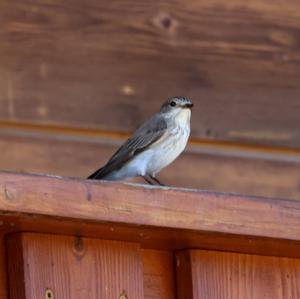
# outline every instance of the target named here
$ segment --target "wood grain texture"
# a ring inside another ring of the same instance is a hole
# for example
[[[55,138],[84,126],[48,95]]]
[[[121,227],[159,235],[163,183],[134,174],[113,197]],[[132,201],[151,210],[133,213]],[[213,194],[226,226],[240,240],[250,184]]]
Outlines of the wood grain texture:
[[[0,119],[6,119],[102,128],[112,130],[131,131],[158,109],[167,96],[182,94],[192,98],[195,104],[192,127],[194,137],[299,147],[299,97],[300,57],[299,53],[300,19],[300,1],[290,0],[283,6],[280,1],[258,0],[243,2],[238,0],[182,1],[115,1],[110,3],[93,0],[83,2],[75,0],[49,2],[20,0],[14,1],[3,0],[0,4],[0,55],[2,59],[0,65],[0,96],[1,104]]]
[[[164,227],[176,229],[183,229],[211,233],[215,232],[228,234],[299,241],[300,231],[300,202],[291,200],[241,196],[236,194],[227,194],[185,189],[180,189],[168,187],[158,187],[136,184],[128,184],[112,182],[71,179],[33,175],[24,175],[9,173],[0,173],[0,210],[1,214],[12,213],[18,214],[22,213],[39,216],[62,217],[71,219],[144,225],[159,228]]]
[[[300,298],[300,292],[299,288],[300,280],[300,260],[296,259],[260,256],[230,253],[209,251],[192,250],[178,253],[177,274],[177,283],[182,283],[182,289],[186,286],[190,287],[191,282],[186,280],[185,268],[181,273],[181,267],[188,267],[192,278],[192,296],[182,293],[177,299],[212,299],[216,298],[231,299],[263,299],[267,298],[282,299],[292,298],[296,299]],[[187,265],[181,265],[187,262]]]
[[[20,299],[24,298],[37,299],[44,298],[46,290],[50,289],[53,291],[55,298],[70,299],[68,298],[78,298],[82,299],[87,298],[95,299],[102,298],[112,299],[119,298],[121,294],[126,294],[127,298],[132,298],[139,299],[143,298],[143,284],[141,262],[139,254],[139,246],[133,243],[129,243],[72,237],[24,233],[7,241],[9,250],[16,246],[16,250],[9,252],[10,263],[14,264],[17,257],[23,254],[24,266],[24,276],[25,280],[20,282],[24,285],[26,297],[12,297]],[[16,281],[10,276],[10,290],[16,287],[15,283],[21,283]]]
[[[164,251],[144,249],[141,251],[141,255],[143,266],[144,290],[144,299],[175,299],[175,288],[174,277],[175,279],[174,264],[173,253],[170,251]]]
[[[253,236],[238,235],[200,231],[162,227],[156,227],[140,225],[134,225],[126,223],[106,222],[92,221],[72,218],[41,216],[33,214],[0,213],[0,219],[3,223],[2,230],[7,234],[22,232],[34,232],[50,234],[62,234],[72,236],[80,236],[84,237],[138,243],[142,248],[167,251],[181,250],[190,248],[194,248],[210,250],[216,250],[254,254],[300,258],[300,241],[295,241],[283,239],[269,238],[265,238]]]
[[[250,151],[234,147],[230,149],[216,146],[191,145],[186,152],[167,168],[157,175],[164,183],[171,186],[184,187],[223,192],[235,192],[247,195],[266,196],[300,200],[300,154],[280,152],[275,153],[270,150],[263,152],[255,149]],[[2,131],[0,135],[0,146],[1,150],[0,163],[0,169],[19,172],[44,173],[66,176],[86,178],[91,173],[106,162],[123,140],[110,138],[75,136],[56,133],[50,134],[42,133]]]

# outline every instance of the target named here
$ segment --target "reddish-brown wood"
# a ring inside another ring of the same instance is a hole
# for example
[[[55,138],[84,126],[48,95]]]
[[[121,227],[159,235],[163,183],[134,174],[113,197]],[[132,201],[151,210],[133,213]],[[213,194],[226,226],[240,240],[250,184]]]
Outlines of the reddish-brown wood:
[[[300,299],[300,259],[259,256],[242,254],[219,252],[209,251],[191,250],[177,253],[177,284],[180,290],[189,290],[192,286],[192,294],[188,294],[183,291],[179,293],[178,299],[212,299],[216,298],[233,299],[263,299],[267,298],[282,299],[292,298],[295,299]]]
[[[200,144],[190,146],[183,155],[157,176],[167,185],[225,192],[238,192],[244,194],[262,196],[269,196],[290,199],[300,199],[300,191],[299,187],[300,177],[300,155],[296,152],[280,152],[269,149],[265,150],[246,149],[235,146],[231,147]],[[51,134],[45,130],[37,131],[14,131],[8,130],[0,132],[0,146],[1,150],[0,163],[1,168],[6,170],[39,173],[44,173],[85,178],[98,167],[105,163],[117,148],[122,139],[105,138],[96,135],[97,139],[85,134],[72,135],[74,131],[64,135],[58,130],[54,130]]]
[[[147,185],[129,184],[110,182],[59,178],[33,175],[24,175],[8,173],[0,173],[0,213],[23,213],[68,218],[72,219],[121,223],[144,225],[156,227],[167,227],[175,229],[186,229],[211,233],[215,232],[256,237],[275,238],[299,241],[300,231],[300,201],[250,197],[233,194],[226,194],[167,187],[155,187]]]
[[[184,0],[174,2],[170,0],[158,1],[100,1],[58,0],[52,3],[37,1],[13,1],[3,0],[0,4],[0,58],[0,91],[1,104],[0,117],[7,120],[14,119],[37,122],[99,127],[114,130],[132,130],[150,115],[159,109],[160,104],[169,96],[183,94],[192,98],[195,103],[193,122],[193,135],[200,137],[292,146],[299,146],[299,92],[300,63],[298,38],[300,27],[300,1],[288,0],[284,6],[277,1],[261,0],[247,1],[233,0],[229,1],[221,0],[200,1]]]
[[[190,255],[188,251],[183,251],[181,252],[180,252],[175,255],[176,259],[176,287],[177,299],[195,299],[194,297],[193,282],[193,274],[191,270],[192,267],[190,259]]]
[[[192,248],[213,249],[269,255],[300,257],[299,225],[298,208],[299,202],[292,201],[245,197],[240,196],[164,188],[154,188],[116,183],[83,181],[57,178],[1,173],[0,178],[0,221],[3,221],[3,232],[33,231],[51,233],[57,233],[126,241],[137,242],[148,248],[165,249],[175,249]]]
[[[7,294],[7,261],[6,254],[5,239],[4,235],[2,231],[0,231],[0,299],[8,299]],[[3,225],[2,221],[1,224],[2,225]]]
[[[141,225],[133,225],[121,223],[90,221],[44,216],[31,215],[27,214],[18,214],[11,213],[0,215],[0,220],[4,223],[3,228],[3,232],[8,233],[14,233],[22,231],[27,231],[45,233],[71,235],[79,235],[88,237],[139,243],[144,248],[149,248],[161,250],[180,250],[186,248],[194,248],[248,253],[265,255],[284,256],[295,257],[300,258],[300,242],[296,241],[268,238],[258,238],[258,237],[206,232],[172,228],[152,227]]]
[[[10,291],[14,292],[14,289],[23,285],[25,292],[25,297],[18,295],[12,295],[11,299],[21,299],[25,298],[32,299],[36,299],[45,298],[45,293],[47,289],[53,291],[55,298],[69,299],[70,298],[87,298],[94,299],[103,298],[112,299],[119,298],[122,293],[128,298],[139,299],[143,298],[143,281],[139,244],[110,241],[106,241],[76,237],[72,237],[26,233],[8,238],[8,256],[10,267]],[[11,270],[16,268],[18,272],[23,272],[24,282],[19,275],[17,280],[14,271]],[[19,258],[23,259],[23,269],[19,262]]]
[[[171,188],[149,187],[117,183],[84,181],[67,179],[2,173],[0,177],[0,217],[2,233],[21,232],[7,235],[7,245],[10,299],[42,299],[48,289],[58,298],[119,298],[121,294],[126,294],[128,298],[164,299],[179,298],[193,299],[236,298],[257,299],[268,298],[283,299],[288,298],[299,299],[300,267],[299,201],[282,200],[229,195]],[[198,250],[204,248],[263,254],[266,256]],[[180,250],[173,261],[172,252],[148,249],[156,246]],[[73,236],[30,233],[21,231],[45,231]],[[273,253],[284,256],[293,256],[299,258],[270,257]],[[174,282],[174,271],[176,271],[176,292]],[[82,237],[89,235],[98,239]],[[119,241],[107,241],[112,238]]]
[[[144,299],[175,299],[175,286],[174,281],[175,277],[173,253],[169,251],[164,251],[144,249],[141,251],[141,255],[143,264],[144,291]]]
[[[7,249],[7,262],[8,266],[7,269],[8,283],[9,289],[8,291],[10,299],[26,299],[26,291],[25,278],[26,262],[24,259],[24,257],[22,245],[22,241],[19,235],[12,235],[7,241],[6,247]]]

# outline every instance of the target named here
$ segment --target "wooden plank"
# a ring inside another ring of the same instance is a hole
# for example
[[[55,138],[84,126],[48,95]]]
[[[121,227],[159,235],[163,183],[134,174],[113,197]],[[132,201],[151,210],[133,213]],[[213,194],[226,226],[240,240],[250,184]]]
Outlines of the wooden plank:
[[[8,299],[7,288],[7,263],[5,241],[5,237],[3,232],[1,229],[0,234],[0,299]],[[4,223],[0,223],[2,226],[3,224]]]
[[[174,271],[173,262],[173,253],[169,251],[151,250],[147,249],[143,249],[141,252],[142,261],[143,265],[144,289],[144,299],[174,299],[175,297]]]
[[[9,238],[9,242],[7,244],[8,259],[7,260],[8,267],[7,269],[8,273],[9,299],[26,299],[26,295],[25,276],[25,264],[24,257],[22,249],[22,241],[19,235],[14,235]]]
[[[89,298],[93,299],[104,298],[111,299],[120,298],[121,293],[127,296],[125,297],[138,299],[143,298],[143,286],[142,273],[139,248],[138,244],[73,237],[24,233],[8,239],[9,256],[10,264],[19,269],[21,265],[16,265],[16,260],[21,255],[23,259],[24,270],[24,280],[19,281],[10,276],[10,289],[13,293],[17,283],[24,283],[25,293],[25,297],[16,296],[11,298],[28,298],[32,299],[45,298],[45,293],[48,288],[54,293],[55,298],[69,299],[70,298]]]
[[[123,223],[108,222],[70,219],[58,217],[40,216],[33,214],[0,213],[0,219],[3,223],[3,231],[7,234],[22,232],[35,232],[51,234],[61,234],[73,236],[81,236],[89,238],[94,238],[139,243],[143,248],[159,250],[166,250],[170,251],[194,248],[212,250],[219,250],[244,253],[266,255],[292,257],[300,258],[300,241],[285,240],[272,238],[261,238],[253,236],[249,236],[207,232],[182,229],[159,227],[155,227],[140,225],[134,225]]]
[[[57,0],[53,3],[45,3],[38,0],[28,1],[19,0],[13,1],[3,0],[0,5],[0,40],[1,48],[0,81],[1,119],[75,125],[113,130],[131,131],[157,110],[167,96],[182,94],[194,99],[193,137],[299,147],[299,93],[300,61],[298,37],[300,30],[300,1],[290,0],[283,6],[276,1],[262,0],[242,2],[238,0],[182,1],[138,1],[116,1],[109,3],[102,1]]]
[[[215,298],[234,299],[242,298],[245,299],[263,299],[267,298],[282,299],[291,298],[295,299],[300,298],[300,292],[299,288],[300,282],[300,259],[295,259],[249,255],[232,253],[208,251],[192,250],[178,253],[177,258],[177,282],[182,289],[192,287],[192,294],[188,295],[183,292],[179,293],[178,299],[211,299]],[[188,267],[192,281],[187,280],[186,269]]]
[[[219,146],[201,144],[199,145],[191,145],[183,155],[157,176],[167,185],[223,192],[236,192],[250,195],[276,197],[290,199],[300,199],[300,191],[299,187],[300,177],[300,156],[296,153],[282,152],[278,151],[253,149],[249,150],[237,147],[230,148]],[[43,173],[66,176],[85,178],[97,168],[106,162],[122,141],[118,139],[99,137],[95,137],[74,136],[57,132],[48,135],[44,132],[34,134],[30,132],[26,133],[21,131],[19,135],[15,132],[7,131],[0,133],[0,144],[1,152],[0,161],[1,169],[20,172]]]
[[[188,251],[183,251],[176,254],[176,288],[177,298],[180,299],[186,298],[187,299],[195,299],[194,296],[193,275],[190,255]]]
[[[24,175],[9,173],[0,173],[0,210],[3,215],[9,213],[16,214],[23,213],[33,215],[60,217],[72,219],[121,223],[149,226],[158,228],[183,229],[211,233],[224,233],[228,234],[299,241],[300,231],[300,201],[243,196],[235,194],[227,194],[166,187],[157,187],[145,185],[98,181],[71,179],[33,175]]]

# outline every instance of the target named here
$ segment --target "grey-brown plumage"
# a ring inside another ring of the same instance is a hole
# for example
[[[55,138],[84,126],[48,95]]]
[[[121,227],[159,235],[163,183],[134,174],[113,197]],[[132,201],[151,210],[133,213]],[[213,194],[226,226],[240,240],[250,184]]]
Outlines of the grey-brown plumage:
[[[115,170],[118,170],[123,165],[130,160],[136,155],[147,149],[147,148],[161,137],[164,133],[167,127],[167,125],[162,115],[158,114],[153,116],[150,120],[140,127],[117,151],[110,159],[105,166],[101,168],[87,178],[90,179],[100,179],[104,177],[108,174]]]
[[[190,109],[193,105],[191,101],[183,97],[175,97],[168,99],[162,106],[159,113],[155,115],[138,129],[118,150],[103,167],[98,170],[88,177],[88,179],[101,179],[116,180],[129,178],[137,176],[149,176],[158,183],[158,181],[155,177],[156,172],[160,171],[160,166],[164,167],[164,160],[158,163],[161,155],[168,154],[165,161],[170,163],[178,156],[185,146],[189,135],[189,125]],[[181,141],[181,136],[184,144],[178,149],[176,143]],[[186,120],[182,118],[186,113],[188,116]],[[175,142],[173,151],[172,145],[169,141]],[[183,109],[189,110],[189,112],[183,113]],[[168,158],[172,155],[172,159]],[[181,118],[184,121],[181,123]],[[150,182],[146,177],[145,179]]]

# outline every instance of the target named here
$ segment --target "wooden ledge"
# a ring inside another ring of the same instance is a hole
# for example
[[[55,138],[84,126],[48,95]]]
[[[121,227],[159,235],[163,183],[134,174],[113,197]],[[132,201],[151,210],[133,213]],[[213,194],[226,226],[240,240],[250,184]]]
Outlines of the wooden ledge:
[[[47,231],[55,233],[62,233],[86,235],[114,239],[125,239],[139,242],[148,247],[191,248],[196,247],[254,253],[290,256],[300,256],[300,201],[252,197],[233,194],[224,194],[193,190],[98,181],[92,181],[55,177],[6,173],[0,173],[0,212],[3,229],[9,231]]]

